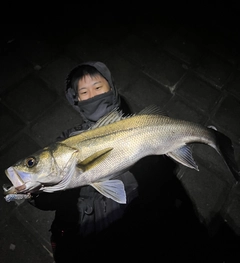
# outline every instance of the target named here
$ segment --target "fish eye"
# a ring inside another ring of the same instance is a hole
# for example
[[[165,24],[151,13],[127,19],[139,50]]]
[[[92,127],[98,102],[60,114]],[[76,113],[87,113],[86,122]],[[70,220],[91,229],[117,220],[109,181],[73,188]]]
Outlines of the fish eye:
[[[32,168],[33,167],[37,164],[37,160],[33,157],[29,157],[28,159],[27,157],[25,164],[28,168]]]

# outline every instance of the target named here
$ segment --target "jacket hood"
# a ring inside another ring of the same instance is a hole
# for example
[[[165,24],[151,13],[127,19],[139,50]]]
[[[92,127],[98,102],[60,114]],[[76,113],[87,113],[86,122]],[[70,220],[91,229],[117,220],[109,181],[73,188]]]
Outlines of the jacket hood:
[[[98,120],[101,114],[103,116],[109,112],[116,107],[120,107],[120,103],[121,99],[115,86],[113,78],[108,68],[104,63],[96,61],[85,62],[80,64],[71,70],[66,79],[66,88],[65,93],[67,98],[69,102],[74,108],[74,109],[78,111],[83,118],[84,121],[90,121],[94,122]],[[106,93],[108,94],[102,94],[88,100],[79,102],[76,92],[72,86],[72,79],[75,74],[82,65],[88,65],[94,67],[108,82],[112,90]],[[93,113],[90,117],[87,113],[90,107],[90,103],[93,110],[97,112],[98,110],[98,114],[94,118]],[[103,107],[100,108],[101,113],[99,113],[99,110],[96,106],[94,109],[94,100],[96,103],[96,105],[105,104],[107,109],[103,109]],[[103,101],[105,96],[108,98],[106,102]],[[97,102],[98,98],[104,102]],[[86,107],[89,108],[85,111]]]

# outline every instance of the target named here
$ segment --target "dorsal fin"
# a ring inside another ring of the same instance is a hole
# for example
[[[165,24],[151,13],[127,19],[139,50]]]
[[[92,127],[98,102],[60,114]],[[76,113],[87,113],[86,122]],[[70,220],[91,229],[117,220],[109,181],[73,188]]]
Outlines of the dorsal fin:
[[[159,108],[159,106],[153,104],[153,105],[148,106],[141,110],[137,115],[151,115],[155,114],[158,115],[169,116]]]
[[[167,116],[167,114],[162,111],[157,105],[151,105],[138,112],[140,113],[134,114],[130,114],[126,116],[122,116],[124,115],[122,111],[117,108],[115,108],[107,114],[98,120],[90,129],[93,129],[110,124],[118,121],[132,117],[136,115],[148,115],[153,114]]]
[[[93,129],[110,124],[121,120],[132,116],[123,117],[123,112],[118,108],[114,108],[114,109],[104,116],[97,121],[90,129]]]

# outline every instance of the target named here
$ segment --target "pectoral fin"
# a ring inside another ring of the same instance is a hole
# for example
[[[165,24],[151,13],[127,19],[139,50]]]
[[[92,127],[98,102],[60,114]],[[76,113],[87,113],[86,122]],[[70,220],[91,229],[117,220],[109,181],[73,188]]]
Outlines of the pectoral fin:
[[[167,153],[166,155],[170,157],[176,161],[190,168],[196,169],[197,171],[199,170],[198,167],[193,158],[191,148],[187,145],[182,146],[184,147],[179,148],[172,152]]]
[[[90,185],[93,187],[103,195],[117,202],[122,204],[126,204],[126,194],[123,182],[120,180],[105,180],[107,181],[97,182]]]
[[[84,172],[92,168],[102,162],[110,153],[113,148],[106,148],[104,149],[99,151],[90,156],[84,160],[78,163],[77,166],[80,170],[81,168],[82,172]]]

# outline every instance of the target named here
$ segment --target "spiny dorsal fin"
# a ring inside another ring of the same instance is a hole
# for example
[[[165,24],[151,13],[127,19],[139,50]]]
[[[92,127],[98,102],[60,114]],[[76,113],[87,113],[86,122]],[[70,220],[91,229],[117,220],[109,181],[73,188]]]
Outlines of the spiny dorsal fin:
[[[114,109],[104,116],[97,121],[90,129],[93,129],[110,124],[121,120],[122,119],[124,119],[122,111],[117,108],[114,108]]]
[[[121,120],[124,119],[134,116],[136,114],[132,114],[125,116],[123,116],[124,114],[121,109],[120,111],[119,108],[114,108],[114,109],[104,116],[97,121],[90,129],[93,129],[110,124]]]
[[[122,116],[124,115],[122,111],[118,108],[114,108],[114,109],[104,116],[97,121],[90,129],[93,129],[110,124],[118,121],[132,117],[136,115],[137,114],[130,114],[126,116]],[[167,116],[167,114],[162,111],[157,105],[150,105],[139,112],[137,115],[159,114],[160,115]]]

